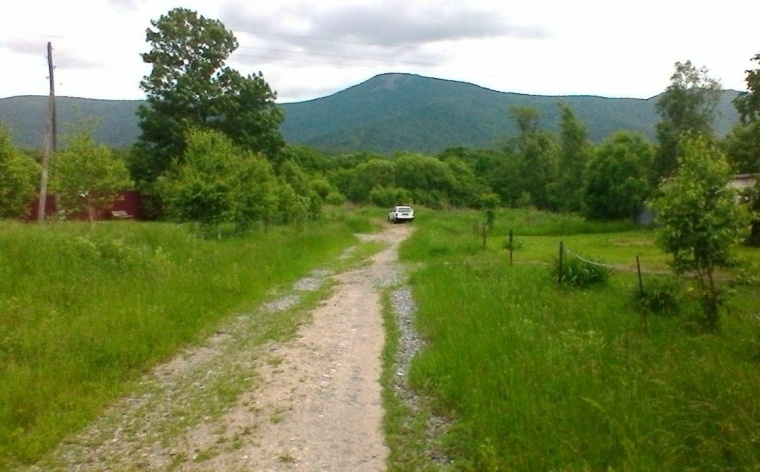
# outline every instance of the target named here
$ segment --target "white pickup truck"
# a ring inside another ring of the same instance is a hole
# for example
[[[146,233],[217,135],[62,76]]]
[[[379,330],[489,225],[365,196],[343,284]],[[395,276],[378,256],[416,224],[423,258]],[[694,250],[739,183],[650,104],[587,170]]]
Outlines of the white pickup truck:
[[[395,206],[392,211],[388,213],[388,221],[395,223],[406,221],[410,221],[414,220],[414,210],[409,206]]]

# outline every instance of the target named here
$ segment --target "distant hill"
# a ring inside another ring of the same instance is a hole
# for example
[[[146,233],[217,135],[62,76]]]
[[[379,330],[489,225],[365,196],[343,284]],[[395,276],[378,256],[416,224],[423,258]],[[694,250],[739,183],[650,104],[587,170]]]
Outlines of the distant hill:
[[[504,137],[516,135],[516,130],[508,112],[511,107],[528,107],[538,109],[542,116],[542,127],[559,132],[559,102],[567,102],[588,128],[590,137],[596,143],[618,129],[638,131],[653,139],[655,124],[660,120],[655,110],[657,96],[649,99],[609,98],[590,96],[539,96],[493,91],[473,84],[405,74],[383,74],[330,96],[303,102],[280,104],[286,116],[281,131],[289,143],[307,145],[329,151],[342,152],[369,151],[388,153],[400,150],[431,153],[455,146],[488,147]],[[96,117],[101,121],[96,133],[97,139],[113,147],[122,148],[132,145],[139,133],[136,112],[142,101],[115,101],[59,97],[57,103],[60,133],[65,132],[66,124],[74,122],[77,116]],[[40,147],[44,133],[47,97],[26,96],[0,99],[0,120],[9,126],[18,145],[26,147]],[[719,107],[720,117],[716,124],[716,132],[724,135],[739,118],[731,102],[738,92],[724,91]]]
[[[58,136],[65,135],[68,129],[82,118],[92,118],[97,120],[98,124],[94,135],[97,140],[115,148],[127,148],[135,142],[139,134],[138,120],[136,114],[138,107],[143,101],[110,100],[99,100],[65,97],[56,97],[56,109],[58,120]],[[17,145],[22,147],[41,148],[46,130],[46,122],[48,102],[48,96],[20,96],[0,99],[0,119],[10,130]]]

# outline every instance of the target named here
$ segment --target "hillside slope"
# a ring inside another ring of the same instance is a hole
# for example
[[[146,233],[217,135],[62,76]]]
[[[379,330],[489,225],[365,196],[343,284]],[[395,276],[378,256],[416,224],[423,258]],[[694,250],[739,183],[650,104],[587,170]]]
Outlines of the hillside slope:
[[[415,152],[434,153],[454,146],[487,147],[517,132],[508,111],[513,107],[528,107],[538,109],[542,115],[541,127],[555,132],[559,131],[559,102],[566,102],[587,126],[590,138],[597,143],[616,130],[624,129],[640,132],[653,140],[655,124],[660,120],[655,109],[657,97],[648,99],[610,98],[591,96],[538,96],[493,91],[473,84],[406,74],[391,73],[380,75],[330,96],[302,102],[280,104],[286,116],[281,131],[290,144],[307,145],[334,152],[370,151],[388,153],[402,150]],[[122,148],[130,146],[139,135],[136,112],[142,101],[98,100],[58,97],[59,134],[65,134],[67,129],[80,117],[95,118],[99,123],[95,138],[113,147]],[[24,96],[0,99],[0,120],[9,127],[17,144],[24,147],[40,147],[45,131],[47,96]],[[725,134],[737,120],[738,116],[731,102],[738,92],[725,90],[721,99],[716,130],[720,135]]]

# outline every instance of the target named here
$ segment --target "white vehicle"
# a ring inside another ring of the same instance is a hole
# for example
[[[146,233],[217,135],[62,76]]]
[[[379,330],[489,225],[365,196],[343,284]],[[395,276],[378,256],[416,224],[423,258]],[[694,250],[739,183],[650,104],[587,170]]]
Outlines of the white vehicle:
[[[414,218],[414,210],[409,206],[396,206],[388,215],[388,221],[395,223],[406,221],[412,221]]]

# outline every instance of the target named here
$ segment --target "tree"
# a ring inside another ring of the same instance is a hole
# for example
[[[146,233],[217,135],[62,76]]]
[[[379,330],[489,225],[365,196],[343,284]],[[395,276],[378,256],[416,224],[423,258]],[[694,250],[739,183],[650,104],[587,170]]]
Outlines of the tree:
[[[740,122],[733,129],[727,140],[727,150],[735,173],[760,173],[760,67],[746,71],[746,78],[747,90],[739,94],[733,102],[740,115]],[[760,183],[757,183],[748,193],[746,197],[750,204],[754,214],[748,244],[755,246],[760,246]],[[760,64],[760,52],[751,59]]]
[[[538,125],[541,117],[540,112],[536,109],[520,107],[511,107],[510,112],[520,134],[512,142],[512,149],[519,157],[521,166],[518,170],[519,175],[512,175],[511,177],[514,187],[512,193],[517,195],[530,194],[532,204],[541,209],[553,209],[554,205],[550,198],[549,185],[555,181],[559,154],[559,148],[553,135],[547,131],[539,129]],[[498,193],[503,194],[502,190],[494,189]]]
[[[262,153],[274,161],[284,142],[278,130],[284,116],[275,103],[276,95],[264,80],[261,73],[245,77],[225,65],[225,61],[239,45],[234,36],[219,20],[208,19],[188,9],[176,8],[151,23],[153,29],[147,29],[146,38],[151,47],[151,51],[142,55],[143,61],[152,65],[151,73],[142,80],[140,86],[146,93],[147,105],[140,107],[138,112],[141,134],[132,155],[131,170],[142,188],[150,192],[153,183],[176,163],[180,163],[186,147],[185,139],[190,128],[219,130],[245,150]]]
[[[395,187],[395,177],[396,171],[395,164],[387,159],[374,158],[366,162],[359,164],[351,173],[351,179],[348,189],[347,196],[351,201],[359,203],[368,202],[373,188],[378,187]]]
[[[747,91],[741,92],[734,101],[734,105],[739,113],[742,124],[748,124],[760,120],[760,68],[755,69],[746,71],[747,74],[745,80],[747,84]],[[754,61],[760,63],[760,52],[751,59]]]
[[[713,134],[712,126],[721,92],[720,82],[709,77],[707,68],[696,68],[689,60],[684,63],[676,62],[675,71],[671,78],[671,83],[655,105],[662,119],[656,126],[656,133],[659,144],[659,148],[654,165],[655,172],[653,176],[656,182],[671,175],[675,172],[678,159],[679,142],[683,133],[698,134],[710,138]]]
[[[398,155],[395,161],[396,174],[395,181],[398,187],[405,189],[411,194],[411,199],[417,203],[437,207],[441,207],[449,202],[449,196],[456,192],[457,181],[450,167],[435,157],[418,154],[404,153]],[[399,204],[404,202],[395,202]]]
[[[124,161],[115,156],[109,148],[96,142],[88,125],[85,124],[64,139],[66,147],[64,151],[58,153],[52,167],[51,189],[58,196],[63,211],[67,214],[85,213],[90,221],[94,221],[96,211],[107,208],[120,198],[120,192],[132,188],[133,184]]]
[[[614,134],[601,144],[589,161],[586,173],[586,183],[584,189],[584,215],[593,220],[634,219],[644,206],[646,199],[650,197],[652,188],[650,183],[649,172],[654,152],[652,147],[642,135],[622,131]]]
[[[659,243],[664,250],[673,256],[672,266],[677,275],[692,271],[697,279],[704,306],[706,323],[709,329],[717,329],[719,314],[720,292],[716,284],[715,273],[717,268],[729,265],[732,261],[732,249],[745,237],[750,215],[744,205],[737,205],[737,193],[728,186],[731,176],[731,170],[724,155],[707,138],[700,136],[688,136],[681,139],[678,169],[673,177],[664,181],[660,186],[660,195],[651,203],[657,215],[657,220],[662,226]]]
[[[231,140],[220,132],[207,130],[191,130],[187,136],[187,148],[180,165],[167,176],[160,187],[168,216],[178,221],[195,221],[200,227],[209,226],[214,227],[223,222],[233,220],[237,211],[236,199],[239,195],[238,189],[241,155],[241,150],[234,145]]]
[[[585,125],[577,119],[571,107],[564,103],[560,103],[561,121],[560,152],[557,179],[550,187],[551,198],[560,211],[580,212],[583,206],[583,190],[584,172],[592,151]]]
[[[39,167],[34,160],[21,154],[14,149],[10,134],[4,127],[0,125],[0,219],[9,218],[19,218],[27,215],[34,198],[36,190],[36,182],[39,172]]]

